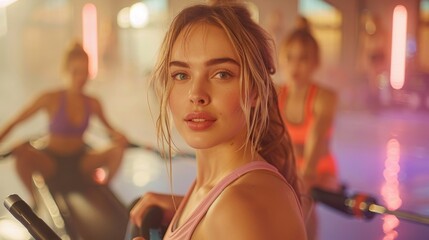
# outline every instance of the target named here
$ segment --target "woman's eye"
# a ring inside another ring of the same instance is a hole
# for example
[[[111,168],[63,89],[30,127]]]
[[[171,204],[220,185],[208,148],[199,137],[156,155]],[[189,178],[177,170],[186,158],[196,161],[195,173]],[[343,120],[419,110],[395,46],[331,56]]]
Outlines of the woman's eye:
[[[173,79],[178,80],[183,80],[187,79],[187,75],[183,73],[176,73],[178,74],[173,74]]]
[[[218,72],[215,76],[215,78],[223,79],[227,79],[227,78],[231,77],[231,74],[227,72],[223,71],[222,72]]]

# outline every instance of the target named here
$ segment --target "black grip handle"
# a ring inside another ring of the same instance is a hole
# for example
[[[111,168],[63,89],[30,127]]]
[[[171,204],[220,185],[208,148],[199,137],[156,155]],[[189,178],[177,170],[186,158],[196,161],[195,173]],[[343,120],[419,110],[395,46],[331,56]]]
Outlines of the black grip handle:
[[[14,194],[9,196],[5,199],[4,204],[11,214],[24,225],[32,236],[37,240],[61,240],[61,238],[41,219],[35,214],[28,204],[17,195]]]
[[[324,190],[320,188],[314,187],[311,191],[311,195],[315,201],[323,203],[328,206],[341,212],[349,215],[353,215],[349,208],[347,207],[346,202],[346,201],[348,197],[346,196],[341,192],[333,192]]]
[[[130,240],[136,237],[143,237],[147,240],[161,240],[164,234],[165,230],[162,224],[163,214],[163,210],[160,206],[153,205],[147,209],[146,213],[142,216],[142,223],[141,228],[135,225],[130,222],[129,225],[128,232],[126,235],[128,240]],[[138,200],[138,199],[131,204],[131,208]]]

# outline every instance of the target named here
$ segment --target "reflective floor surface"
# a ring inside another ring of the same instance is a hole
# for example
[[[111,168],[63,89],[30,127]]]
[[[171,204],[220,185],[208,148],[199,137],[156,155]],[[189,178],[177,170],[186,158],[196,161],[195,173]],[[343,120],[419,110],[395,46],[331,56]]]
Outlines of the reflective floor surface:
[[[429,117],[428,113],[411,112],[407,110],[390,110],[376,113],[356,112],[341,112],[337,120],[333,146],[333,150],[337,157],[341,180],[347,187],[350,194],[359,193],[368,194],[376,198],[379,204],[387,207],[391,210],[402,210],[423,215],[429,216]],[[323,206],[319,206],[321,231],[320,235],[322,240],[335,239],[342,239],[359,240],[363,239],[374,240],[386,240],[390,239],[411,240],[429,239],[429,225],[402,220],[390,215],[376,215],[372,220],[366,221],[347,216]]]

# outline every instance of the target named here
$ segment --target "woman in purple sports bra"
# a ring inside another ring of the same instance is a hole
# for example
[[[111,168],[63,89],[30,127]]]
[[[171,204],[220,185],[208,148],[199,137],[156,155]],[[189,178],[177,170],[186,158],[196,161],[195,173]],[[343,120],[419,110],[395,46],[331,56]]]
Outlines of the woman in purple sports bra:
[[[170,119],[174,121],[174,126],[183,138],[196,152],[197,173],[195,181],[185,196],[176,196],[154,193],[146,193],[131,211],[131,221],[140,227],[141,218],[149,206],[158,205],[164,210],[163,222],[169,226],[163,239],[248,240],[264,239],[277,240],[299,240],[306,239],[305,230],[297,186],[297,176],[291,143],[282,121],[277,104],[277,94],[271,77],[275,70],[271,40],[264,30],[252,20],[250,13],[244,6],[230,3],[211,5],[197,5],[185,9],[174,19],[164,40],[152,80],[155,91],[160,100],[160,114],[157,122],[159,136],[166,154],[172,148]]]
[[[65,55],[64,68],[69,83],[65,89],[47,92],[42,94],[32,102],[13,119],[5,127],[0,133],[0,141],[20,123],[29,118],[39,111],[43,111],[47,113],[49,120],[49,129],[46,146],[42,149],[37,149],[27,142],[19,145],[13,149],[12,153],[15,157],[18,175],[31,193],[32,189],[31,178],[33,172],[37,171],[48,179],[59,172],[69,170],[69,167],[75,167],[86,174],[91,175],[95,169],[102,166],[107,167],[109,175],[102,183],[107,183],[114,175],[120,165],[122,157],[127,141],[123,135],[112,127],[105,117],[100,102],[95,98],[84,94],[84,86],[88,79],[88,56],[80,43],[74,43]],[[88,127],[89,119],[93,116],[97,116],[105,126],[112,139],[112,145],[103,150],[89,150],[84,141],[83,136]]]

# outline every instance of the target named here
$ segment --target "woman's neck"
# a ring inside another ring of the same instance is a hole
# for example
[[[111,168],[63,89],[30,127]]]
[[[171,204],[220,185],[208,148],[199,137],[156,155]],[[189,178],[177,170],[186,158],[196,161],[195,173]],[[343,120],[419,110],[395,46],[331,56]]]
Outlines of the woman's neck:
[[[81,96],[83,95],[83,91],[80,89],[78,89],[70,87],[71,88],[67,88],[65,91],[68,96]]]
[[[295,81],[289,81],[287,85],[289,90],[287,91],[294,92],[305,92],[312,83],[312,81],[299,81],[301,82]]]
[[[196,182],[195,189],[203,188],[207,188],[211,189],[214,185],[230,173],[235,169],[250,162],[255,161],[262,160],[262,157],[255,153],[255,157],[250,153],[250,149],[244,150],[245,149],[234,150],[218,147],[217,149],[197,150],[196,154],[197,164],[197,177]]]

